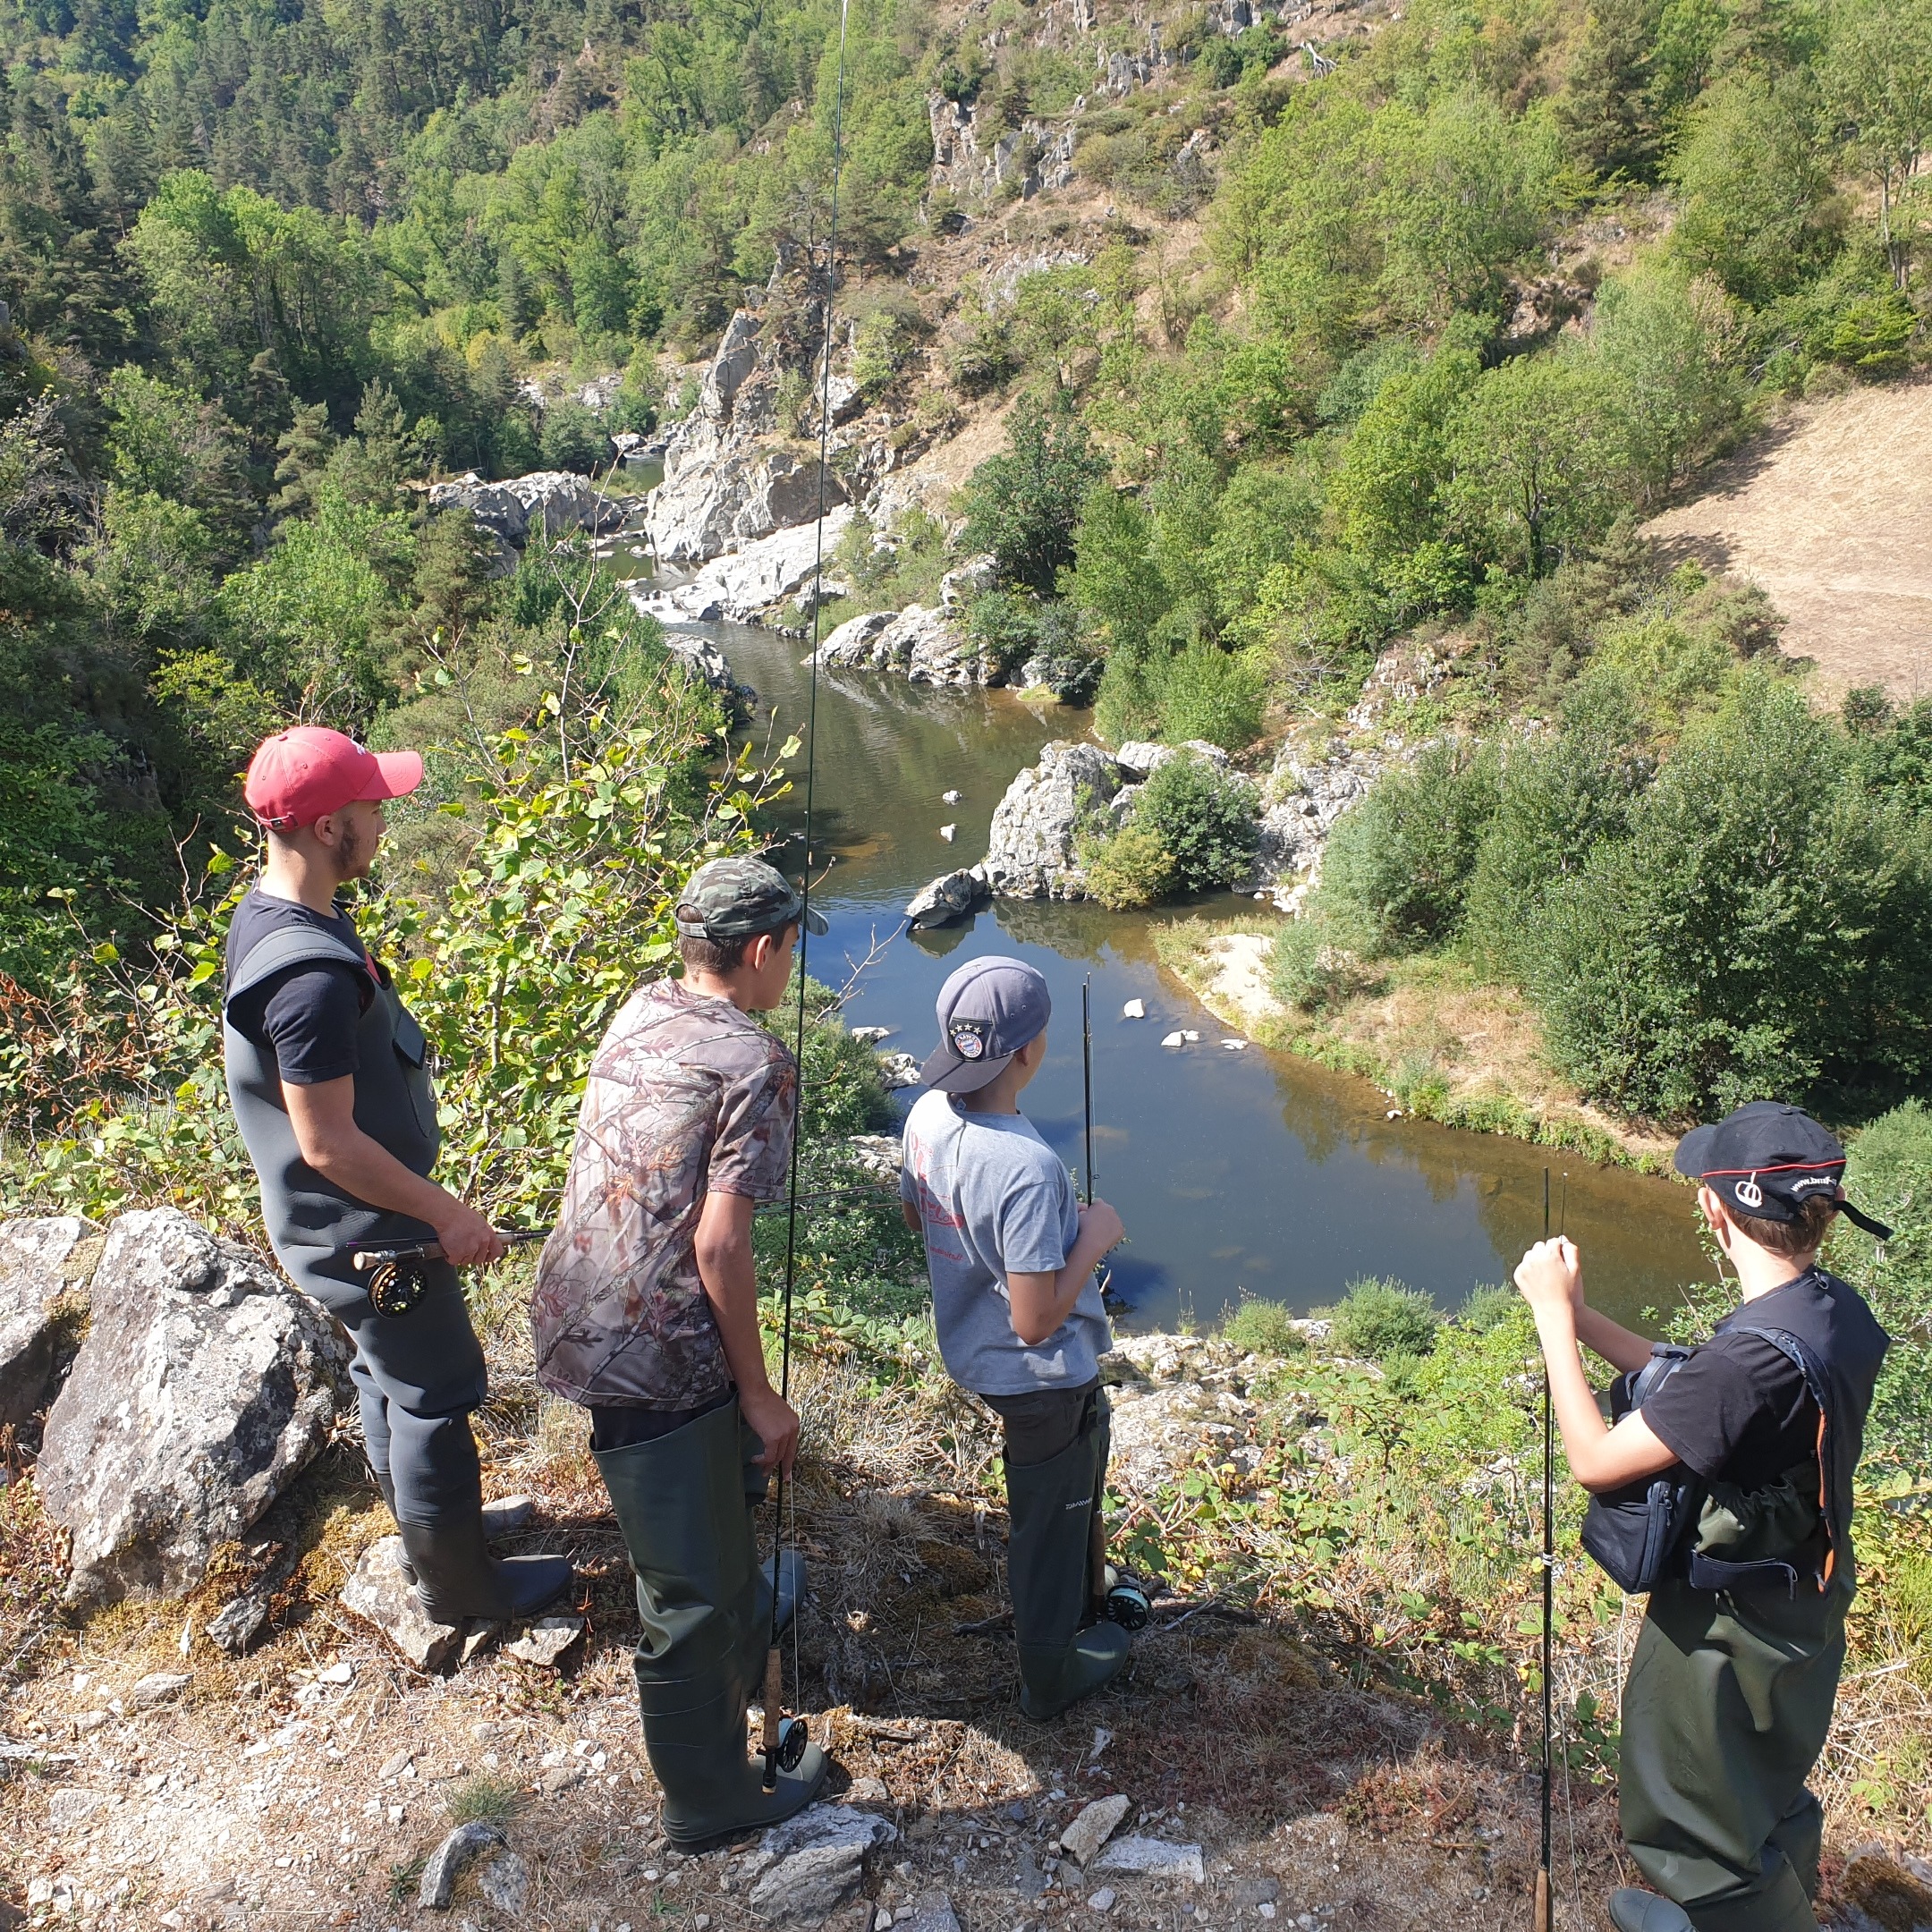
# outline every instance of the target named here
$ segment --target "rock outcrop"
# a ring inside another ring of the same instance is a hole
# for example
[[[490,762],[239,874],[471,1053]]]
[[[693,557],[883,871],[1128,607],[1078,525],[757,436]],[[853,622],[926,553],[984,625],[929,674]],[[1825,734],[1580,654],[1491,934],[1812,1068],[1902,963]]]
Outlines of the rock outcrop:
[[[983,865],[961,869],[936,878],[916,894],[904,910],[910,928],[918,930],[944,926],[973,913],[992,894]]]
[[[988,682],[980,651],[951,608],[914,605],[896,614],[869,613],[840,625],[819,645],[818,657],[822,665],[899,671],[911,682],[949,686],[976,686]]]
[[[1081,819],[1091,809],[1106,805],[1119,788],[1118,767],[1097,745],[1062,740],[1045,746],[1038,765],[1017,775],[994,813],[983,874],[992,891],[1002,895],[1022,898],[1076,899],[1086,896],[1086,876],[1077,853],[1077,838]]]
[[[466,509],[497,542],[501,570],[512,571],[533,531],[549,541],[580,530],[598,537],[621,528],[629,513],[624,504],[597,491],[586,478],[566,471],[539,471],[498,482],[485,482],[472,471],[453,481],[432,485],[428,494],[433,510]]]
[[[63,1315],[80,1298],[100,1246],[99,1231],[83,1218],[70,1216],[28,1218],[0,1224],[0,1427],[23,1424],[41,1408],[56,1369]]]
[[[91,1328],[47,1419],[37,1479],[44,1506],[72,1534],[72,1600],[191,1589],[206,1572],[212,1551],[251,1527],[320,1447],[350,1399],[347,1342],[324,1311],[245,1249],[224,1242],[174,1209],[128,1213],[111,1226],[90,1284]]]
[[[728,326],[705,376],[696,410],[672,435],[665,450],[664,480],[651,496],[646,524],[655,550],[664,563],[700,563],[817,517],[821,498],[818,459],[781,440],[760,440],[777,427],[768,379],[759,380],[761,318],[741,309]],[[824,477],[823,497],[828,505],[844,503],[848,493],[836,473]]]
[[[668,623],[725,622],[751,623],[770,616],[775,607],[809,586],[819,560],[815,504],[810,521],[768,534],[708,562],[684,583],[636,588],[631,595],[637,608]],[[828,595],[831,588],[830,557],[851,521],[851,509],[842,504],[827,513],[824,533]]]

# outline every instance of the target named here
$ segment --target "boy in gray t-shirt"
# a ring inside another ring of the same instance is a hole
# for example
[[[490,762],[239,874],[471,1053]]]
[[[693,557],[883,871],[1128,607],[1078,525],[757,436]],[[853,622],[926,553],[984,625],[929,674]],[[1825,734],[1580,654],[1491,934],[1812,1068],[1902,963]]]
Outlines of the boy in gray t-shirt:
[[[1101,1508],[1109,1445],[1108,1412],[1097,1363],[1112,1342],[1093,1271],[1124,1231],[1113,1208],[1099,1200],[1080,1208],[1065,1168],[1018,1110],[1018,1097],[1044,1060],[1050,998],[1044,977],[1021,961],[995,955],[973,961],[949,977],[936,1002],[941,1044],[922,1070],[928,1090],[906,1123],[901,1192],[908,1225],[924,1235],[941,1354],[954,1380],[983,1397],[1004,1420],[1010,1525],[1010,1578],[1025,1714],[1044,1722],[1113,1678],[1127,1660],[1127,1633],[1111,1622],[1081,1626],[1104,1592]]]

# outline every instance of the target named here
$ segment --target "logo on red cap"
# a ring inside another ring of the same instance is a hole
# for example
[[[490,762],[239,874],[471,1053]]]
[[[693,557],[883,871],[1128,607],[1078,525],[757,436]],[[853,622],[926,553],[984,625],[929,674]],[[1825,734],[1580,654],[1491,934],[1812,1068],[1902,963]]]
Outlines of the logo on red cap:
[[[250,765],[243,787],[246,802],[258,821],[272,830],[285,831],[309,825],[352,802],[403,796],[419,787],[423,778],[422,759],[417,751],[371,752],[343,733],[322,727],[296,726],[274,735],[259,746]]]

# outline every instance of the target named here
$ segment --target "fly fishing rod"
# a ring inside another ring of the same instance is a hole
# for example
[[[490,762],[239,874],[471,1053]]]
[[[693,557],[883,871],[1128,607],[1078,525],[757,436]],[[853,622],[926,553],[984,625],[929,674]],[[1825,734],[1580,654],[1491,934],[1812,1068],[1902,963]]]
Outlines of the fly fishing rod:
[[[1535,1897],[1535,1932],[1552,1932],[1551,1871],[1552,1832],[1552,1700],[1551,1671],[1553,1644],[1553,1504],[1554,1485],[1553,1411],[1549,1368],[1546,1360],[1542,1393],[1543,1467],[1542,1555],[1540,1852]],[[1546,1243],[1550,1232],[1550,1174],[1547,1166],[1543,1171],[1543,1238]]]
[[[1094,1199],[1093,1116],[1092,1085],[1092,1046],[1090,1012],[1090,974],[1082,984],[1082,1030],[1084,1119],[1084,1191],[1086,1203],[1090,1206]]]
[[[820,405],[820,436],[807,728],[803,873],[798,939],[795,1061],[802,1068],[806,1030],[807,954],[810,905],[820,633],[822,626],[826,480],[828,468],[839,198],[843,161],[843,114],[849,0],[841,0],[839,49],[835,107],[831,191],[823,292],[824,318]],[[783,1717],[784,1674],[780,1634],[786,1473],[781,1463],[774,1485],[773,1580],[770,1638],[765,1680],[762,1741],[765,1790],[775,1790],[780,1771],[797,1768],[809,1741],[802,1719]],[[788,1401],[796,1264],[801,1131],[794,1131],[789,1168],[787,1227],[781,1336],[781,1400]],[[795,1655],[793,1682],[797,1690],[799,1672]]]
[[[366,1291],[377,1313],[391,1318],[406,1315],[419,1303],[429,1284],[426,1264],[446,1258],[440,1241],[429,1240],[375,1248],[347,1250],[352,1269],[369,1276]],[[547,1240],[550,1230],[496,1229],[497,1237],[512,1247]]]

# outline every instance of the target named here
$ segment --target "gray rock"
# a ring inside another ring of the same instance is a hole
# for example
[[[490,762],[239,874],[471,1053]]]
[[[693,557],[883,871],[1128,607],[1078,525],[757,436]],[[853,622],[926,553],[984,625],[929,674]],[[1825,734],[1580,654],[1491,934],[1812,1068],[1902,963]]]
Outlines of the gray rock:
[[[749,1897],[752,1909],[770,1923],[814,1925],[846,1901],[860,1884],[866,1852],[897,1838],[896,1829],[882,1818],[845,1806],[819,1803],[765,1833],[744,1876],[754,1879]]]
[[[815,520],[734,544],[724,555],[715,555],[685,583],[634,589],[631,600],[640,611],[668,623],[725,621],[750,623],[763,617],[812,580],[818,564],[818,535]],[[841,505],[829,511],[825,524],[825,547],[828,558],[851,521],[850,508]]]
[[[37,1479],[44,1505],[72,1534],[71,1601],[116,1597],[135,1590],[184,1590],[200,1581],[214,1549],[249,1530],[320,1448],[350,1400],[347,1343],[325,1312],[245,1250],[222,1241],[172,1208],[123,1215],[109,1230],[91,1284],[92,1325],[64,1388],[49,1412]]]
[[[82,1293],[99,1248],[98,1229],[80,1216],[30,1217],[0,1224],[0,1427],[22,1424],[39,1410],[54,1376],[62,1303]]]
[[[553,1665],[582,1634],[586,1627],[584,1618],[572,1615],[550,1615],[537,1618],[519,1638],[504,1646],[505,1654],[523,1662],[544,1666]]]
[[[530,1527],[535,1514],[535,1499],[528,1495],[518,1495],[486,1503],[481,1511],[484,1532],[487,1538],[494,1541],[521,1534]]]
[[[992,890],[1003,897],[1076,899],[1086,896],[1086,877],[1077,854],[1077,838],[1083,812],[1111,801],[1118,784],[1115,764],[1095,745],[1062,740],[1045,746],[1038,765],[1017,775],[994,813],[984,874]]]
[[[1117,1895],[1112,1888],[1103,1886],[1091,1894],[1086,1902],[1091,1910],[1103,1914],[1110,1911],[1115,1902]]]
[[[1119,747],[1114,755],[1114,761],[1130,779],[1142,781],[1175,757],[1190,752],[1221,771],[1230,767],[1230,756],[1224,749],[1207,741],[1188,741],[1178,746],[1131,740]]]
[[[455,480],[431,486],[427,496],[432,510],[469,510],[479,526],[498,540],[501,558],[512,567],[533,534],[551,541],[580,530],[597,535],[621,528],[626,514],[623,504],[597,491],[587,479],[566,471],[539,471],[499,482],[485,482],[472,471]]]
[[[993,588],[996,579],[996,561],[989,555],[979,555],[944,574],[939,587],[941,606],[951,613]]]
[[[912,1055],[903,1052],[888,1052],[878,1055],[883,1080],[887,1092],[894,1092],[921,1084],[921,1063]]]
[[[473,1820],[458,1826],[441,1842],[425,1865],[419,1889],[418,1902],[420,1909],[441,1911],[448,1909],[454,1883],[464,1868],[484,1852],[507,1850],[507,1840],[498,1826]]]
[[[154,1673],[144,1676],[135,1682],[130,1692],[131,1700],[138,1707],[147,1708],[174,1701],[187,1690],[192,1681],[191,1673]]]
[[[47,1825],[55,1833],[72,1831],[113,1801],[111,1793],[80,1787],[58,1788],[49,1795],[47,1805]]]
[[[959,1918],[948,1895],[942,1891],[930,1891],[914,1899],[910,1913],[894,1912],[894,1932],[902,1927],[909,1932],[962,1932]]]
[[[492,1906],[513,1919],[521,1917],[527,1908],[530,1888],[530,1875],[527,1866],[517,1853],[506,1851],[489,1862],[479,1874],[479,1889]]]
[[[400,1536],[388,1536],[370,1545],[342,1589],[340,1599],[346,1608],[377,1629],[416,1669],[427,1672],[439,1669],[458,1651],[462,1637],[462,1626],[437,1623],[426,1614],[414,1589],[401,1569],[402,1547]]]
[[[895,614],[870,613],[839,626],[819,647],[819,661],[823,664],[901,673],[911,682],[958,687],[976,686],[985,682],[984,666],[977,644],[967,635],[952,610],[911,605]]]
[[[1175,1843],[1145,1836],[1127,1836],[1108,1844],[1095,1862],[1095,1868],[1138,1873],[1145,1876],[1186,1880],[1199,1885],[1205,1880],[1201,1847],[1199,1843]]]
[[[935,879],[917,894],[905,908],[905,916],[914,930],[943,926],[969,915],[991,895],[983,867],[962,868]]]
[[[1281,1894],[1281,1885],[1279,1879],[1272,1876],[1237,1878],[1230,1886],[1230,1895],[1233,1902],[1239,1908],[1249,1909],[1266,1903],[1272,1904],[1278,1901]]]
[[[1089,1866],[1125,1816],[1130,1801],[1124,1794],[1114,1794],[1089,1802],[1071,1824],[1058,1835],[1061,1852],[1084,1868]]]
[[[217,1647],[231,1655],[241,1655],[260,1630],[267,1615],[267,1605],[258,1598],[244,1596],[230,1602],[209,1622],[205,1633]]]
[[[818,656],[821,665],[877,668],[873,647],[880,633],[894,622],[896,614],[886,610],[861,614],[838,625],[818,644]]]

